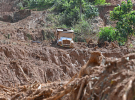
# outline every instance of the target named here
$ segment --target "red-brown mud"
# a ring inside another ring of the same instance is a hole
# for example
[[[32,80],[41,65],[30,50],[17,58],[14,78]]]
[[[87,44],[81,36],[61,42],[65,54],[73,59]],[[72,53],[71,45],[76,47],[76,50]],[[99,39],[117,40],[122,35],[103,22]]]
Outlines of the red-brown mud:
[[[135,55],[134,53],[130,53],[119,58],[115,57],[104,57],[100,51],[94,52],[89,52],[90,55],[91,53],[90,59],[87,61],[89,62],[83,69],[87,70],[86,71],[82,71],[83,73],[78,77],[79,73],[78,71],[79,67],[74,65],[72,66],[68,65],[62,66],[58,65],[57,61],[53,60],[51,60],[51,58],[46,59],[48,63],[40,63],[43,62],[41,59],[42,58],[40,54],[38,55],[39,52],[37,52],[36,56],[32,56],[33,52],[33,51],[28,55],[32,58],[31,59],[28,63],[27,60],[22,60],[23,56],[22,58],[23,53],[21,52],[17,53],[16,57],[22,57],[21,60],[13,60],[7,59],[9,62],[1,64],[2,65],[6,65],[1,67],[1,79],[2,85],[0,85],[1,91],[1,99],[3,98],[4,100],[8,99],[15,100],[21,99],[26,100],[43,100],[41,99],[48,100],[58,100],[56,99],[65,100],[119,100],[133,100],[134,98],[134,84],[135,80],[134,76],[135,76],[134,72],[135,68],[134,69],[135,63],[134,64],[135,59]],[[62,51],[65,53],[70,52],[70,54],[68,54],[73,56],[70,59],[73,57],[77,57],[72,59],[78,59],[79,62],[79,60],[77,56],[79,53],[80,55],[82,51],[77,54],[74,50],[71,50],[67,51]],[[3,59],[6,59],[8,55],[9,57],[9,58],[15,55],[12,53],[10,57],[8,54],[8,52],[4,52],[0,54],[4,55],[3,56]],[[70,78],[74,75],[75,75],[71,80]],[[86,57],[79,56],[81,57],[81,59]],[[36,62],[38,66],[34,65]],[[84,64],[84,62],[83,62],[79,64]],[[72,61],[69,63],[73,64]],[[65,58],[67,58],[68,59],[69,58],[65,56]],[[9,51],[11,50],[8,47]],[[25,57],[28,59],[28,56]],[[47,56],[50,57],[54,57],[52,56]],[[19,51],[21,50],[17,50],[15,51]],[[30,61],[34,63],[30,63],[30,62]],[[59,52],[58,50],[57,53]],[[62,59],[61,62],[62,64]],[[53,61],[54,63],[51,62]],[[43,66],[45,67],[40,67]]]
[[[91,41],[88,44],[79,42],[75,44],[75,48],[64,48],[56,46],[55,41],[52,45],[50,37],[55,30],[47,29],[44,30],[42,25],[47,23],[44,19],[48,12],[33,12],[32,10],[31,16],[27,17],[27,18],[15,23],[10,23],[0,22],[0,100],[135,100],[134,96],[135,76],[134,71],[135,61],[134,44],[132,48],[128,49],[124,46],[119,47],[117,43],[118,42],[106,43],[99,48],[96,43]],[[48,37],[48,40],[44,40],[42,32],[44,31],[46,37]],[[129,42],[134,42],[133,40]]]
[[[62,81],[70,79],[72,76],[78,72],[82,65],[84,65],[89,58],[90,56],[89,50],[82,49],[78,50],[73,49],[67,50],[58,49],[51,47],[41,47],[25,46],[25,47],[13,45],[1,45],[0,48],[0,65],[1,63],[0,73],[1,77],[0,75],[1,81],[0,79],[0,84],[4,85],[9,86],[17,84],[21,84],[22,85],[27,84],[27,83],[36,81],[42,83],[47,83],[48,81],[52,82],[57,81]]]

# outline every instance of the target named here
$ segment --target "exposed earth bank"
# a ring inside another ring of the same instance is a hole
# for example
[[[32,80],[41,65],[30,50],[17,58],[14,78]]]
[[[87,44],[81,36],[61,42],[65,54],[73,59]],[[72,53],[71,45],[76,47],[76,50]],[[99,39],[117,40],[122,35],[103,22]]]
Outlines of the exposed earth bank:
[[[135,43],[134,39],[129,42],[133,44],[129,48],[128,50],[126,46],[118,46],[117,42],[106,43],[102,44],[98,47],[97,43],[88,41],[88,43],[76,42],[74,48],[65,48],[57,46],[52,38],[55,31],[55,29],[51,29],[46,19],[48,12],[44,11],[35,11],[29,12],[28,16],[24,19],[19,19],[17,23],[12,23],[0,21],[0,100],[135,100],[134,92],[135,93],[135,56]],[[112,1],[106,0],[114,5],[121,2],[122,0],[117,1],[111,0]],[[95,24],[95,26],[103,25],[101,18],[98,23]],[[7,14],[9,13],[5,11]],[[99,25],[97,24],[102,23]]]
[[[1,41],[0,52],[0,63],[1,67],[0,72],[0,86],[1,90],[0,94],[2,99],[7,100],[7,99],[16,100],[20,99],[27,100],[58,100],[58,99],[63,100],[76,100],[80,99],[85,100],[93,98],[95,100],[106,99],[112,100],[116,100],[117,97],[120,100],[131,100],[135,97],[133,95],[134,93],[134,78],[134,64],[135,54],[129,52],[134,52],[133,48],[128,50],[126,47],[120,47],[115,43],[111,43],[108,45],[101,48],[97,48],[93,47],[89,48],[84,45],[86,44],[80,43],[76,43],[75,48],[71,49],[65,48],[46,46],[42,44],[20,41],[16,42],[9,40],[5,40],[4,44]],[[85,63],[88,61],[90,63]],[[128,98],[130,99],[123,99]]]

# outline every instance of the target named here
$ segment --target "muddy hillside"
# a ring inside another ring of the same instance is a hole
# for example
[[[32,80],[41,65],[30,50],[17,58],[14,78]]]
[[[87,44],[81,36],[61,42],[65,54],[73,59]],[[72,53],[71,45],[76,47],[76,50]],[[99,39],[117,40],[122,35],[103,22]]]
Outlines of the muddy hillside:
[[[66,48],[58,46],[56,43],[54,36],[56,29],[52,27],[52,23],[47,20],[48,19],[49,11],[46,10],[42,11],[35,11],[26,9],[22,10],[18,10],[11,5],[15,5],[19,1],[13,2],[13,0],[9,0],[12,2],[9,4],[6,3],[2,5],[9,5],[7,9],[2,8],[2,12],[0,15],[0,100],[135,100],[135,44],[134,37],[130,39],[129,43],[133,43],[129,47],[125,46],[119,46],[117,41],[113,42],[102,42],[97,43],[96,38],[83,42],[75,42],[74,48]],[[96,27],[107,25],[102,20],[103,18],[100,16],[95,18],[94,22]],[[106,1],[115,5],[123,0],[106,0]],[[92,33],[91,37],[96,37],[96,33]]]
[[[58,81],[65,81],[69,79],[80,70],[81,66],[84,65],[89,58],[90,56],[90,50],[86,49],[82,49],[78,50],[74,49],[70,50],[64,50],[51,47],[46,47],[38,46],[28,46],[22,47],[22,45],[18,46],[14,45],[8,45],[10,46],[4,45],[3,44],[0,48],[1,70],[0,68],[1,79],[0,84],[7,85],[5,86],[10,86],[18,84],[23,85],[30,83],[28,82],[33,82],[38,81],[36,82],[44,83]],[[80,57],[81,55],[81,59]]]

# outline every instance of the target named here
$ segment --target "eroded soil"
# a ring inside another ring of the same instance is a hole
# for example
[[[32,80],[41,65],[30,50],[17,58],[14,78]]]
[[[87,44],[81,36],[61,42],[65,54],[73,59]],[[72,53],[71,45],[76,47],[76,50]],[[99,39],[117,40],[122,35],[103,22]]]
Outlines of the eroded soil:
[[[134,92],[135,73],[134,75],[135,68],[135,64],[134,43],[129,50],[124,46],[119,47],[117,42],[104,44],[99,48],[95,42],[87,44],[79,42],[75,44],[75,48],[66,48],[58,47],[52,39],[44,40],[42,32],[44,27],[43,24],[46,24],[46,20],[44,20],[48,12],[38,12],[34,11],[36,12],[32,12],[32,15],[16,23],[12,23],[0,22],[0,84],[0,99],[3,100],[134,100]],[[51,34],[56,30],[44,29],[47,38],[51,37]],[[132,39],[131,43],[134,42]]]

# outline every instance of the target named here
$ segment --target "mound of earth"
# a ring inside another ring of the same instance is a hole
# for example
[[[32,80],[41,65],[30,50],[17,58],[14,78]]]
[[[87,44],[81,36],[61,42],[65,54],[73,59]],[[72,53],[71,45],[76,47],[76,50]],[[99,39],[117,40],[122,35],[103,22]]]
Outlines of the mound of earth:
[[[91,56],[87,63],[82,68],[88,72],[84,72],[79,77],[78,74],[74,75],[69,81],[62,81],[48,82],[43,84],[39,82],[35,81],[33,83],[29,83],[29,85],[7,87],[2,85],[0,85],[1,90],[0,94],[2,99],[6,100],[7,99],[16,100],[20,99],[25,100],[59,100],[86,100],[90,99],[91,100],[133,100],[134,98],[134,88],[135,80],[134,73],[135,67],[134,69],[135,63],[135,54],[133,53],[128,54],[123,56],[120,58],[109,58],[102,55],[102,53],[97,51],[98,52],[91,52]],[[11,64],[16,64],[17,67],[17,63],[12,61]],[[8,72],[8,68],[4,68],[7,70]],[[20,68],[19,68],[18,66],[19,70],[21,70]],[[22,70],[21,72],[20,74],[22,74]],[[21,75],[24,77],[26,76]],[[83,69],[79,70],[82,71],[82,70]]]
[[[1,81],[0,79],[0,84],[7,86],[15,86],[16,84],[25,85],[29,83],[29,82],[32,83],[35,81],[42,83],[52,82],[57,81],[62,81],[70,79],[72,76],[78,72],[82,65],[84,65],[89,58],[90,56],[90,50],[86,49],[71,49],[65,50],[59,49],[52,47],[44,47],[36,45],[36,46],[31,45],[27,46],[22,46],[22,44],[12,44],[6,45],[4,44],[0,46],[0,64],[1,66],[0,71],[0,75]]]

